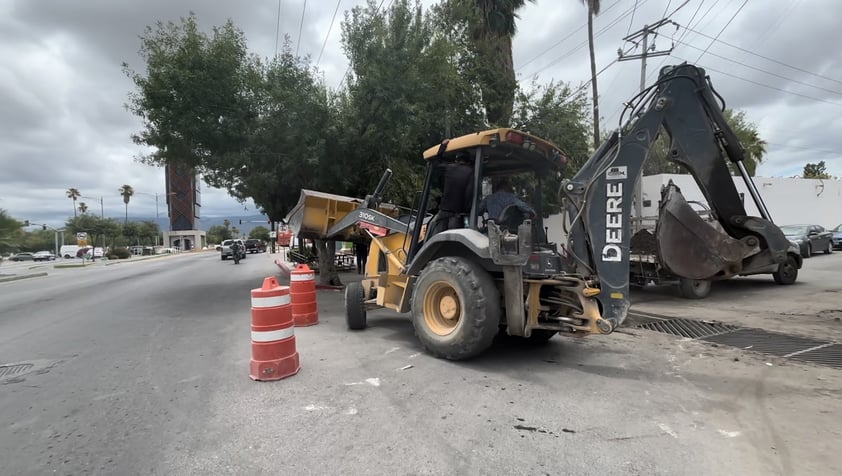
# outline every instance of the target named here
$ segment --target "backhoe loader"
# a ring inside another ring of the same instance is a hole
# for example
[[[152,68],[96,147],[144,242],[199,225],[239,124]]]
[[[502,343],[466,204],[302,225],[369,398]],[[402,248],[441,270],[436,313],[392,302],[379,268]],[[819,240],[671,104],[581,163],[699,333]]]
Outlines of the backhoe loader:
[[[633,190],[652,143],[662,130],[671,137],[670,159],[690,172],[705,196],[718,227],[700,218],[673,184],[665,188],[656,235],[660,264],[674,274],[691,279],[717,280],[745,274],[772,273],[778,283],[794,283],[801,261],[797,252],[773,221],[743,164],[744,150],[722,114],[725,104],[720,104],[704,70],[688,63],[661,68],[658,81],[632,100],[630,119],[612,134],[570,180],[560,180],[568,158],[560,148],[527,132],[503,128],[474,133],[446,141],[425,151],[426,179],[415,210],[403,219],[383,211],[382,197],[392,172],[387,170],[374,192],[341,216],[333,215],[324,239],[352,239],[362,232],[372,241],[363,281],[348,284],[345,291],[347,327],[357,330],[367,327],[367,311],[382,307],[409,314],[418,339],[431,355],[454,360],[471,358],[485,351],[499,334],[537,342],[559,334],[574,336],[609,334],[623,324],[629,309],[630,220]],[[448,167],[458,159],[468,161],[473,171],[473,192],[467,213],[455,220],[437,220],[436,202]],[[480,204],[489,182],[501,177],[513,179],[519,195],[526,193],[535,213],[526,214],[511,205],[498,216],[482,216]],[[546,183],[557,184],[568,231],[559,244],[551,241],[543,222],[542,193]],[[762,217],[748,217],[725,162],[729,159],[746,183]]]

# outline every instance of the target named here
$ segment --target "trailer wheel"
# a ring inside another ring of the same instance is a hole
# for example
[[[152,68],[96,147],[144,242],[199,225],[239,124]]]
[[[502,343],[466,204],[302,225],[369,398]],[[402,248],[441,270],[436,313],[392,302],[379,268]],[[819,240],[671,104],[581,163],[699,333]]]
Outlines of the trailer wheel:
[[[711,280],[698,280],[696,279],[680,278],[680,288],[683,296],[688,299],[701,299],[706,297],[709,295],[711,288]]]
[[[482,268],[463,258],[445,257],[431,262],[422,271],[414,288],[412,300],[412,320],[416,335],[427,351],[436,357],[454,360],[468,359],[486,350],[493,342],[498,332],[500,321],[500,298],[491,276]]]
[[[778,269],[773,274],[774,281],[779,284],[792,284],[796,281],[798,273],[798,267],[796,259],[791,255],[787,255],[786,259],[783,263],[779,264]]]
[[[361,330],[365,328],[367,324],[367,316],[364,303],[365,299],[363,285],[359,282],[350,282],[345,289],[345,296],[346,318],[347,327],[351,330]]]

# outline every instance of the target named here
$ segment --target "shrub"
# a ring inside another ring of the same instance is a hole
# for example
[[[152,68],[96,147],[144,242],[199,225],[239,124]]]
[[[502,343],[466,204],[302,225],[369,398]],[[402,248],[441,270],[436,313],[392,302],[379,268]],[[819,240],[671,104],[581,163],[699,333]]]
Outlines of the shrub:
[[[109,254],[108,259],[128,259],[132,254],[129,249],[125,248],[113,248]]]

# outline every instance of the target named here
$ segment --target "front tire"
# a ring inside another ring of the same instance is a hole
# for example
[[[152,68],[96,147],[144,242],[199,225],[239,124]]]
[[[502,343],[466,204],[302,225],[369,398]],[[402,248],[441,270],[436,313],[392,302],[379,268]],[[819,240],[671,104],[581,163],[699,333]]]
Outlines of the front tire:
[[[810,258],[812,255],[812,245],[809,243],[808,243],[806,248],[806,252],[804,256],[804,258]]]
[[[367,314],[365,308],[365,294],[363,286],[360,282],[352,282],[347,285],[345,292],[346,322],[349,330],[361,330],[366,328],[367,324]]]
[[[825,249],[825,254],[831,254],[833,251],[833,246],[832,241],[829,241],[828,244],[826,251]]]
[[[414,288],[412,300],[412,320],[416,335],[427,351],[436,357],[452,360],[468,359],[476,356],[491,346],[498,332],[501,317],[499,293],[489,273],[467,259],[452,257],[444,257],[431,262],[422,271]]]
[[[795,283],[798,273],[798,267],[796,259],[792,255],[788,255],[786,260],[778,266],[778,270],[773,273],[773,278],[776,283],[787,285]]]
[[[711,280],[702,280],[682,278],[680,280],[680,289],[683,296],[688,299],[703,299],[709,295],[711,288]]]

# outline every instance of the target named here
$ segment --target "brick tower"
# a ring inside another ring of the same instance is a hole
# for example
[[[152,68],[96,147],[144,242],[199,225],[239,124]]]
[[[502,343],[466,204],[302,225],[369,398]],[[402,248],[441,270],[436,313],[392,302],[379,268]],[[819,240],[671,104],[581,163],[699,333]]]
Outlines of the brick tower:
[[[169,230],[164,232],[164,241],[170,247],[184,251],[193,249],[197,247],[201,248],[206,246],[206,232],[199,229],[201,201],[200,185],[194,170],[176,165],[166,165],[165,170],[165,175],[168,211],[170,225]]]

